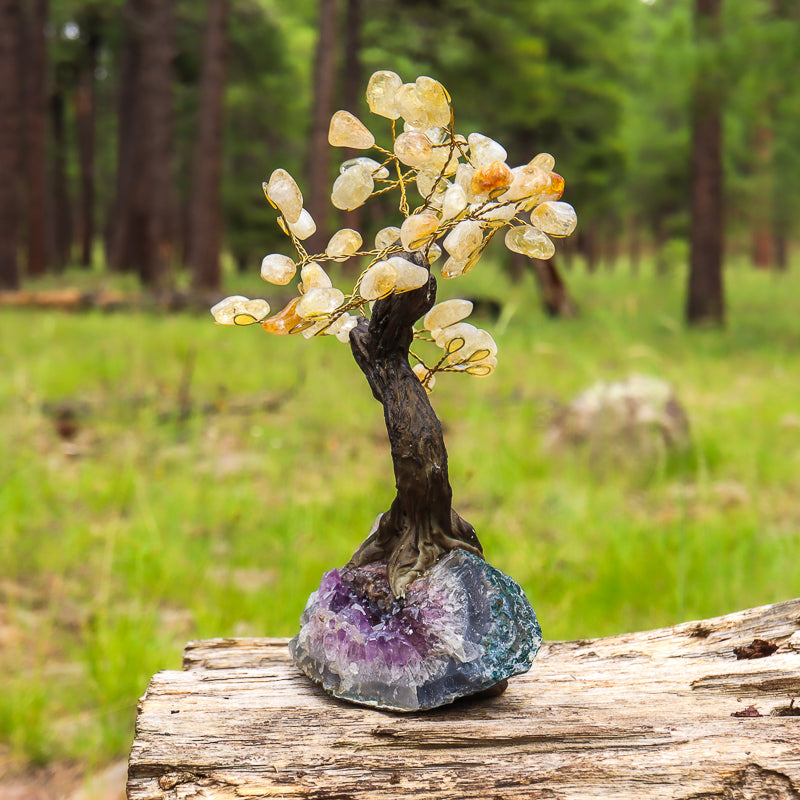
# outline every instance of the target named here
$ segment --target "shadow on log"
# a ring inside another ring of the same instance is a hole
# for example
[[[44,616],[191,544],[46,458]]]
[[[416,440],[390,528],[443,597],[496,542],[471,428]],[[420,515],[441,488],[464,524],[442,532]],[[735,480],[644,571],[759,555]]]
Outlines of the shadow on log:
[[[505,695],[466,701],[426,713],[403,716],[347,705],[326,696],[292,665],[284,639],[217,639],[189,643],[184,653],[184,671],[157,673],[141,701],[129,768],[129,800],[213,797],[220,800],[249,797],[370,800],[416,798],[431,800],[529,800],[533,798],[635,798],[687,800],[797,799],[800,795],[800,718],[794,698],[800,698],[800,598],[713,619],[601,639],[545,643],[531,671],[510,681]]]

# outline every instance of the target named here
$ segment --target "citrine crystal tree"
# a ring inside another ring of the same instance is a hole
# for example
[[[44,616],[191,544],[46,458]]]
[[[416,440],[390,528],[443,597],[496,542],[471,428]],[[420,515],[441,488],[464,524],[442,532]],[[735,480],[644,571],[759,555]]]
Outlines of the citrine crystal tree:
[[[394,72],[380,70],[371,76],[365,97],[373,114],[388,120],[386,149],[355,115],[337,110],[330,122],[329,144],[370,152],[342,163],[330,199],[337,209],[352,210],[378,195],[395,192],[402,221],[379,230],[370,249],[359,232],[348,228],[334,232],[323,253],[309,254],[301,243],[317,230],[297,183],[287,171],[277,168],[262,187],[297,255],[271,254],[262,259],[261,276],[269,283],[286,286],[300,270],[297,296],[274,315],[265,299],[230,296],[211,309],[216,322],[226,325],[261,325],[268,334],[334,337],[350,346],[355,360],[384,411],[396,481],[396,498],[346,565],[325,574],[318,590],[312,593],[290,649],[297,665],[329,693],[359,703],[403,712],[434,708],[464,696],[504,689],[506,678],[528,670],[542,639],[536,617],[519,585],[485,561],[475,529],[454,511],[442,428],[428,398],[439,372],[489,376],[497,366],[497,347],[490,334],[465,321],[473,310],[471,302],[457,298],[436,304],[437,283],[431,265],[443,258],[441,278],[453,279],[472,271],[489,242],[502,231],[507,248],[542,260],[553,256],[553,239],[571,234],[577,221],[573,207],[560,200],[565,185],[549,154],[539,153],[529,163],[510,168],[504,147],[482,133],[457,134],[449,95],[440,82],[424,75],[407,84]],[[358,258],[363,268],[349,293],[334,286],[324,264]]]

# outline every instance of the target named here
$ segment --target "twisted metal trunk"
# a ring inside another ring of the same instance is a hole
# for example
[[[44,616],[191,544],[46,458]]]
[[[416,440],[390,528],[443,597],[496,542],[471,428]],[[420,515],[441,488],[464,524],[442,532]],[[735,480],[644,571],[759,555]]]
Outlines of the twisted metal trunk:
[[[348,566],[359,566],[378,560],[387,562],[390,587],[395,597],[403,597],[407,586],[451,549],[462,548],[482,556],[482,549],[473,527],[452,510],[452,492],[449,482],[446,451],[440,423],[429,401],[426,391],[409,365],[409,349],[413,339],[413,324],[435,304],[436,280],[431,276],[424,287],[397,295],[393,294],[375,303],[371,320],[361,318],[349,336],[355,360],[365,375],[375,398],[383,405],[396,481],[397,495],[390,509],[382,515],[376,529],[354,554]],[[404,253],[404,257],[426,267],[427,263],[419,255]]]

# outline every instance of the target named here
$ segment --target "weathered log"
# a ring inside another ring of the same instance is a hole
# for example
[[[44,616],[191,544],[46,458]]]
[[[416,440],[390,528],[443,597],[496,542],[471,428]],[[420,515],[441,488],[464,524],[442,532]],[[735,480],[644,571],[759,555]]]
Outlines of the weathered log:
[[[283,639],[216,639],[189,643],[184,654],[184,670],[156,674],[141,702],[129,767],[129,800],[250,797],[371,800],[408,798],[440,800],[538,798],[681,798],[731,800],[800,798],[800,598],[716,618],[663,629],[590,640],[544,643],[531,672],[511,680],[505,695],[469,701],[415,715],[397,715],[344,704],[325,695],[292,665]]]

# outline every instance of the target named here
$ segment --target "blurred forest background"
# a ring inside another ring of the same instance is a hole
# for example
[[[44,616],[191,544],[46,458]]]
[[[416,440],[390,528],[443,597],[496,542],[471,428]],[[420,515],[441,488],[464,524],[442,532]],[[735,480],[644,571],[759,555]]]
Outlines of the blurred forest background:
[[[2,0],[2,23],[0,187],[0,287],[10,288],[73,264],[137,274],[144,286],[162,290],[180,285],[184,268],[194,289],[220,289],[223,258],[249,269],[280,240],[278,230],[266,224],[260,183],[278,163],[306,180],[307,203],[324,242],[336,227],[327,203],[334,164],[325,138],[331,113],[338,108],[364,114],[363,87],[373,70],[389,67],[409,79],[426,72],[442,81],[459,102],[457,124],[465,133],[481,126],[505,144],[512,164],[538,151],[553,152],[568,183],[568,199],[580,212],[580,232],[567,251],[581,254],[589,271],[625,258],[635,273],[647,251],[661,271],[686,262],[691,242],[694,296],[686,312],[698,321],[722,319],[721,252],[745,253],[759,268],[785,270],[800,208],[800,86],[797,81],[800,8],[794,0],[683,0],[679,2],[600,0],[587,4],[557,0],[477,2],[468,1],[312,0],[287,3],[264,0],[25,0]]]
[[[180,667],[181,648],[191,637],[293,635],[306,599],[324,570],[345,562],[392,497],[393,477],[381,413],[345,347],[326,336],[314,341],[215,327],[206,309],[226,294],[263,295],[260,258],[289,249],[260,186],[278,166],[295,175],[318,227],[312,253],[340,226],[360,227],[367,237],[400,217],[381,197],[344,216],[328,204],[339,155],[326,145],[329,116],[340,107],[356,113],[382,139],[362,95],[373,70],[394,69],[408,82],[425,73],[443,82],[453,97],[458,133],[480,131],[504,144],[512,167],[543,151],[552,153],[580,222],[574,236],[559,242],[552,272],[496,248],[462,281],[440,281],[440,297],[470,296],[499,346],[499,368],[490,380],[443,376],[432,398],[445,427],[456,509],[476,527],[490,560],[520,581],[538,611],[547,639],[595,636],[697,619],[798,595],[800,553],[800,276],[796,256],[800,211],[800,5],[797,0],[178,0],[0,0],[0,305],[0,683],[0,798],[121,797],[137,701],[154,671]],[[547,427],[576,394],[598,380],[617,380],[636,372],[669,380],[688,416],[691,442],[683,449],[629,465],[545,449]],[[560,285],[575,303],[549,302]],[[83,776],[107,777],[91,794]]]

